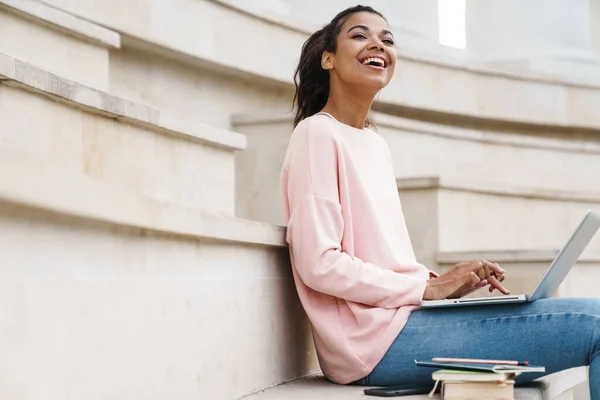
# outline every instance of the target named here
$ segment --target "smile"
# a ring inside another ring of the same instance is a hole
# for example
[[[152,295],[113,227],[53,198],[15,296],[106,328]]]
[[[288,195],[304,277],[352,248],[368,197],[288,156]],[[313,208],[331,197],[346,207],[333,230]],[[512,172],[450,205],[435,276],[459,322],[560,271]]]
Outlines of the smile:
[[[365,66],[370,69],[378,71],[384,71],[388,65],[389,64],[383,56],[382,56],[376,55],[378,56],[373,56],[367,57],[361,60],[360,59],[361,64]]]
[[[376,69],[382,69],[386,67],[386,62],[384,58],[380,57],[369,57],[364,59],[360,62],[364,65],[374,67],[379,67]]]

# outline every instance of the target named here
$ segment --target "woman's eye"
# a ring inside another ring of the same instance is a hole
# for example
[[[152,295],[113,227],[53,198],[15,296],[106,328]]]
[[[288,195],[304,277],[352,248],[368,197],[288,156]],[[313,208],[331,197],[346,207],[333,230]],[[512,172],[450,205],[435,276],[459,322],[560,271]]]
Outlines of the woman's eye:
[[[383,42],[391,45],[394,45],[394,41],[390,39],[384,39]]]
[[[354,39],[358,38],[365,39],[366,39],[366,36],[362,34],[357,34],[352,37]]]

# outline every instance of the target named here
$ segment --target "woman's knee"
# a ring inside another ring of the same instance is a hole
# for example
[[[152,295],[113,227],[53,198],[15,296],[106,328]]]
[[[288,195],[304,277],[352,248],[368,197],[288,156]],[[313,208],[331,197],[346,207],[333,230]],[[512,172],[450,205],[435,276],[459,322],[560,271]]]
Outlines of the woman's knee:
[[[600,317],[600,298],[553,298],[540,300],[530,303],[533,311],[543,314],[553,314],[558,313],[587,315],[591,317]]]

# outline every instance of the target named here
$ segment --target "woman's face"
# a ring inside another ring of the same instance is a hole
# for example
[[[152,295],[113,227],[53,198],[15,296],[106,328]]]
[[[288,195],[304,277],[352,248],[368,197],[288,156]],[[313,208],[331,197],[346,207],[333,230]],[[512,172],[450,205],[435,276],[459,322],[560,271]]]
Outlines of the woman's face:
[[[349,85],[360,85],[378,90],[386,86],[393,77],[397,54],[395,49],[394,38],[386,21],[377,14],[366,12],[360,12],[351,15],[342,26],[337,39],[337,46],[335,54],[331,53],[324,53],[323,62],[328,69],[342,82]]]

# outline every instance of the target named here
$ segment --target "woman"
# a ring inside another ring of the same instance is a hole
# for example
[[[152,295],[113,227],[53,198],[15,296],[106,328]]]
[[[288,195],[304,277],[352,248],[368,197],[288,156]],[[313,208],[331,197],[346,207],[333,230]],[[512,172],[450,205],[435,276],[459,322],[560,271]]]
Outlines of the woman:
[[[415,359],[427,360],[437,356],[526,360],[546,367],[547,373],[590,364],[590,383],[592,399],[600,400],[600,362],[595,357],[600,346],[600,302],[595,299],[548,299],[528,304],[424,310],[418,309],[422,300],[459,297],[483,287],[508,293],[502,284],[505,272],[497,264],[481,261],[459,263],[441,277],[416,262],[399,201],[391,157],[385,141],[371,129],[372,123],[367,117],[374,97],[392,79],[396,60],[394,37],[382,15],[369,7],[357,6],[341,12],[327,26],[313,34],[304,44],[296,76],[296,114],[295,125],[281,175],[281,194],[288,225],[287,235],[297,291],[312,325],[315,344],[322,369],[328,379],[341,384],[388,385],[431,384],[431,370],[413,365]],[[522,374],[520,382],[537,378],[535,374]]]

